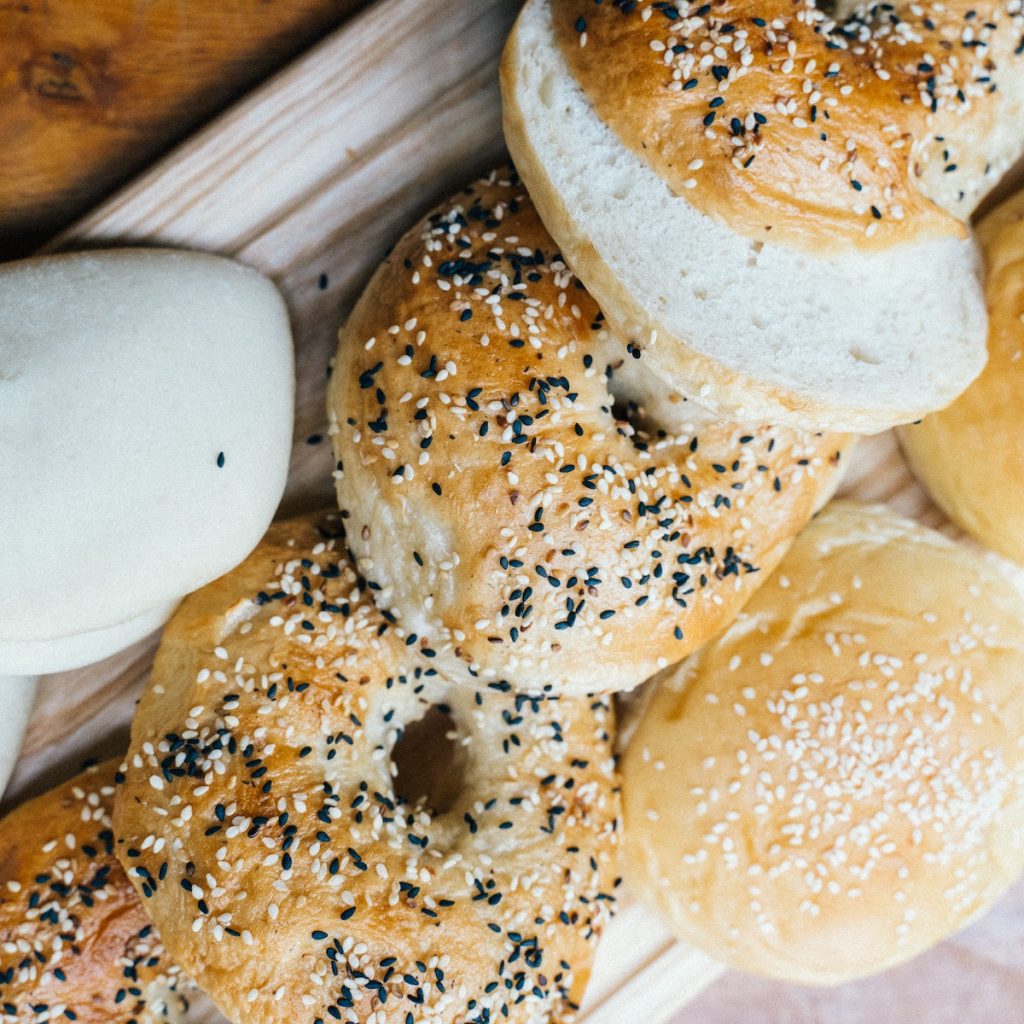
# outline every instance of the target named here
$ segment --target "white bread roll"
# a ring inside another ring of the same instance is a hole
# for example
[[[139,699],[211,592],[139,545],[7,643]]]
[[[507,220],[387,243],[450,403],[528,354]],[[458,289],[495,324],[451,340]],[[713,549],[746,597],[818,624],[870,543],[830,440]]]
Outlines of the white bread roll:
[[[290,332],[284,302],[267,278],[228,260],[204,254],[155,250],[115,250],[22,261],[0,268],[0,498],[0,672],[29,675],[66,669],[104,657],[157,626],[181,597],[236,565],[260,539],[275,511],[285,484],[292,428],[294,377]]]
[[[1024,337],[1024,193],[1019,193],[985,217],[977,228],[986,266],[986,296],[989,310],[988,363],[980,377],[948,408],[925,418],[922,422],[901,428],[898,437],[914,473],[949,517],[974,538],[1008,558],[1024,563]]]
[[[805,984],[836,983],[907,961],[986,910],[1021,872],[1024,854],[1024,595],[1005,574],[964,547],[879,507],[834,502],[797,538],[775,573],[722,636],[666,675],[633,737],[624,762],[625,874],[664,913],[679,936],[737,968]]]
[[[712,6],[641,2],[595,4],[589,0],[529,0],[506,47],[503,70],[506,140],[549,232],[619,334],[641,348],[650,364],[671,386],[729,419],[872,432],[949,404],[984,364],[985,319],[975,247],[965,225],[972,208],[1022,150],[1024,135],[1024,62],[1015,52],[1022,34],[1019,2],[894,4],[844,9],[837,23],[810,4],[729,2]]]

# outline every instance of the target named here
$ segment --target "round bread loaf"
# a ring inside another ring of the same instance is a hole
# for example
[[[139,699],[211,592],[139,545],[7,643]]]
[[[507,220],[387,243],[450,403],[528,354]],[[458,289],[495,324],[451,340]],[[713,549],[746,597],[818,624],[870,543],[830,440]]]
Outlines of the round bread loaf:
[[[1024,856],[1024,592],[973,552],[879,507],[833,503],[799,536],[774,575],[725,633],[663,679],[632,740],[624,763],[625,877],[666,915],[677,935],[737,968],[806,984],[835,983],[881,970],[918,954],[987,909],[1020,873]]]
[[[464,190],[403,238],[370,282],[341,334],[328,402],[338,466],[336,487],[359,570],[409,642],[447,677],[482,684],[505,679],[521,692],[578,693],[630,689],[696,648],[731,619],[837,481],[844,436],[722,422],[674,393],[646,371],[638,349],[625,350],[605,329],[602,313],[562,260],[516,175],[506,168]]]
[[[989,310],[988,363],[981,376],[949,407],[899,431],[900,443],[915,474],[949,517],[980,542],[1019,563],[1024,563],[1024,429],[1021,419],[1024,408],[1024,193],[1020,193],[986,216],[977,228],[986,264],[986,296]]]
[[[235,566],[261,538],[273,515],[285,485],[291,444],[294,382],[291,338],[285,304],[269,279],[232,261],[203,253],[138,249],[71,254],[15,262],[0,268],[0,578],[0,673],[36,675],[76,667],[107,656],[158,627],[182,596]]]
[[[0,821],[0,1020],[5,1024],[41,1024],[67,1020],[82,1024],[170,1024],[183,1020],[184,1001],[178,991],[181,971],[166,958],[159,936],[114,854],[114,838],[110,820],[118,762],[114,760],[86,770],[69,781],[15,809]]]
[[[349,1021],[404,1024],[410,1020],[469,1023],[561,1021],[581,999],[597,938],[613,902],[618,800],[610,742],[611,708],[601,698],[547,700],[453,686],[410,659],[408,648],[370,600],[342,550],[336,513],[276,524],[243,566],[188,598],[166,627],[149,686],[140,702],[115,818],[119,855],[175,957],[235,1024]]]
[[[618,333],[643,350],[651,365],[672,387],[733,419],[872,432],[946,405],[977,375],[984,363],[985,318],[975,248],[965,224],[974,206],[1021,152],[1024,135],[1024,67],[1018,46],[1024,25],[1018,1],[840,4],[832,11],[812,2],[724,0],[714,4],[529,0],[507,45],[502,72],[507,144],[547,227]]]

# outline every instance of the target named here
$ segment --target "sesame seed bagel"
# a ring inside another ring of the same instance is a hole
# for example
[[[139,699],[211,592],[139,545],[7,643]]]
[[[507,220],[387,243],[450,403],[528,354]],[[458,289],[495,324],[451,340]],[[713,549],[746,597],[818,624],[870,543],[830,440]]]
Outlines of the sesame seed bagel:
[[[899,439],[913,472],[949,517],[981,543],[1024,565],[1024,425],[1022,421],[1022,397],[1024,393],[1024,193],[1019,193],[986,216],[977,228],[986,263],[986,296],[989,310],[988,363],[982,374],[951,406],[899,431]]]
[[[774,575],[725,633],[664,678],[632,740],[623,767],[626,878],[663,911],[679,936],[740,969],[806,984],[836,983],[881,970],[920,953],[988,908],[1021,872],[1024,856],[1024,590],[974,552],[878,506],[833,503],[799,536]]]
[[[469,187],[405,236],[374,276],[342,331],[328,402],[337,460],[337,490],[352,549],[380,607],[389,609],[406,640],[450,678],[480,685],[504,679],[520,690],[567,694],[629,689],[693,650],[731,619],[834,484],[845,437],[719,421],[645,372],[645,360],[608,335],[600,309],[565,265],[515,174],[506,168]]]
[[[166,628],[149,685],[140,703],[115,816],[118,852],[173,954],[234,1024],[328,1024],[332,1022],[555,1022],[569,1015],[583,994],[596,940],[612,904],[618,801],[610,743],[612,709],[601,699],[544,700],[454,686],[410,658],[408,648],[373,604],[346,558],[337,512],[277,523],[244,565],[188,598]],[[453,769],[415,797],[411,795],[433,772],[429,755],[411,761],[400,741],[428,713],[450,721]]]
[[[985,320],[975,247],[965,225],[974,207],[1024,149],[1024,61],[1018,49],[1024,27],[1019,0],[840,4],[833,16],[813,2],[721,0],[706,4],[529,0],[507,45],[502,69],[506,141],[543,218],[570,263],[619,332],[644,350],[655,370],[673,387],[731,418],[873,432],[948,404],[984,365]]]
[[[0,1020],[5,1024],[40,1024],[65,1020],[85,1024],[152,1024],[181,1021],[185,1002],[177,992],[181,973],[165,956],[158,934],[115,855],[111,818],[118,761],[113,760],[92,768],[17,808],[0,821]]]

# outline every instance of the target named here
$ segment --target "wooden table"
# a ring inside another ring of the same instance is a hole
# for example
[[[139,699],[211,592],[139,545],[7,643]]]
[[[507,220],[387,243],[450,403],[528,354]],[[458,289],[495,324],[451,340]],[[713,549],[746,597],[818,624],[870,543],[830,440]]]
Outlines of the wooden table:
[[[22,254],[82,213],[213,113],[278,68],[358,8],[363,0],[62,0],[0,3],[0,239],[0,259]]]

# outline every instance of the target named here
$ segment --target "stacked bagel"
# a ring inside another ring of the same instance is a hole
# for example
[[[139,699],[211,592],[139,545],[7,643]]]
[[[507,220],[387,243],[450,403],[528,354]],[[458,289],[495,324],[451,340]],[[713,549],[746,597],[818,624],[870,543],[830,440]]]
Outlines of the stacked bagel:
[[[1024,587],[1005,565],[881,509],[832,502],[851,439],[940,410],[965,389],[985,364],[986,311],[969,214],[1021,148],[1024,102],[1020,5],[799,6],[528,0],[505,54],[506,134],[514,160],[441,205],[393,247],[342,328],[327,395],[338,507],[275,524],[246,562],[187,598],[167,626],[124,758],[43,797],[1,822],[0,1020],[158,1020],[173,1014],[193,982],[236,1024],[561,1021],[580,1007],[597,942],[616,902],[619,868],[684,939],[738,968],[817,985],[876,972],[915,955],[985,910],[1024,869]],[[644,689],[618,778],[613,693]],[[29,820],[46,822],[47,840],[25,848]]]

